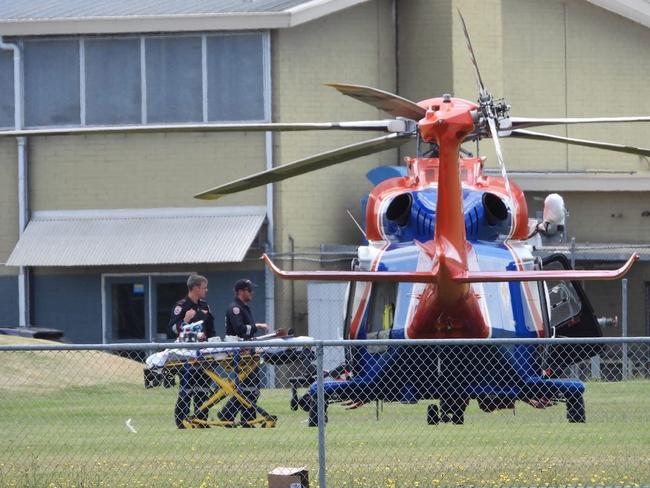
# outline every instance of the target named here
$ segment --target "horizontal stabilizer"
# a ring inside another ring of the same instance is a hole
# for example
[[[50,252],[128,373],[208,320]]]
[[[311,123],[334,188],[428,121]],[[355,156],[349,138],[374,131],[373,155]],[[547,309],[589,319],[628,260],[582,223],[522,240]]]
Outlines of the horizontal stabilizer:
[[[622,267],[614,270],[555,270],[505,271],[466,272],[459,276],[452,277],[452,280],[458,283],[500,282],[537,281],[555,280],[560,281],[585,280],[616,280],[625,276],[639,256],[635,252]],[[401,272],[379,271],[283,271],[275,265],[268,255],[264,254],[263,259],[275,275],[283,279],[294,280],[332,281],[393,282],[434,283],[438,282],[438,275],[433,272]]]
[[[614,270],[555,270],[507,271],[466,272],[462,276],[454,277],[454,281],[461,283],[496,282],[527,281],[539,281],[552,280],[561,281],[584,280],[614,280],[622,278],[629,271],[633,264],[640,256],[635,252],[622,267]]]
[[[263,258],[274,274],[283,279],[294,280],[333,281],[339,281],[348,282],[352,281],[373,282],[381,281],[388,282],[401,282],[434,283],[437,281],[437,275],[430,272],[393,272],[371,271],[283,271],[275,265],[268,255],[264,254]]]

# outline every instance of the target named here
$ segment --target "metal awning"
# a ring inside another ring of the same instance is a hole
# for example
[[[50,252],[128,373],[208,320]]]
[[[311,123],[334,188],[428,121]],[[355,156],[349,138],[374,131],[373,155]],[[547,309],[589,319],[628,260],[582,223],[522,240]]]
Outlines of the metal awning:
[[[242,262],[266,218],[266,208],[261,206],[239,207],[95,210],[35,212],[32,218],[7,262],[7,266],[57,267],[123,265],[211,263]]]

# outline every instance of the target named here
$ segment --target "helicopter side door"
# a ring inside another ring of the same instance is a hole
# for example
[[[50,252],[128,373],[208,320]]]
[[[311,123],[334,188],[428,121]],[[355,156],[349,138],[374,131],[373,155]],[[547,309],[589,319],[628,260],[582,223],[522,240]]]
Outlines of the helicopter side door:
[[[548,291],[547,295],[549,315],[548,321],[551,337],[566,337],[583,338],[602,337],[602,332],[592,306],[579,281],[546,281],[545,285]],[[552,369],[557,371],[596,355],[600,352],[600,347],[576,344],[555,346],[549,351],[548,362]],[[572,270],[569,260],[563,254],[556,254],[546,257],[543,261],[543,270]]]

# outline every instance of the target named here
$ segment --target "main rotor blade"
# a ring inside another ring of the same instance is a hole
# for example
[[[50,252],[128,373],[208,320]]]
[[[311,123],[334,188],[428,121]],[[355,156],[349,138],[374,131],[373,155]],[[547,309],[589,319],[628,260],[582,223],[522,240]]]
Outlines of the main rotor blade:
[[[70,135],[116,134],[129,133],[161,133],[194,132],[290,131],[331,130],[351,130],[372,131],[379,130],[389,132],[406,132],[407,121],[394,119],[385,120],[336,122],[310,123],[203,123],[185,124],[100,126],[80,127],[65,127],[42,129],[28,129],[0,131],[0,136],[47,136]]]
[[[525,128],[549,125],[579,124],[586,123],[610,123],[633,122],[650,122],[650,116],[634,116],[630,117],[602,117],[580,118],[540,118],[518,117],[509,117],[512,124],[512,129],[521,129]]]
[[[367,155],[397,147],[411,139],[414,135],[410,133],[396,133],[353,144],[305,158],[228,183],[197,194],[194,198],[205,199],[217,199],[224,195],[238,192],[275,182]]]
[[[325,85],[334,88],[343,94],[380,109],[397,117],[404,117],[418,121],[424,117],[426,113],[425,109],[419,106],[414,102],[389,92],[370,87],[352,84],[336,83],[329,83]]]
[[[494,143],[496,156],[501,170],[502,177],[504,180],[506,192],[508,196],[514,204],[514,201],[512,197],[511,191],[501,147],[500,141],[497,130],[495,120],[492,118],[488,118],[488,123],[490,130],[491,135]]]
[[[466,23],[460,9],[458,9],[458,13],[460,17],[463,29],[464,34],[469,52],[471,61],[474,67],[476,79],[478,84],[480,95],[481,100],[487,99],[489,96],[482,79],[470,38],[467,28]]]
[[[573,138],[569,138],[560,136],[524,130],[513,130],[511,136],[526,139],[560,142],[575,145],[601,149],[650,157],[650,149],[648,149],[632,146],[594,141]]]

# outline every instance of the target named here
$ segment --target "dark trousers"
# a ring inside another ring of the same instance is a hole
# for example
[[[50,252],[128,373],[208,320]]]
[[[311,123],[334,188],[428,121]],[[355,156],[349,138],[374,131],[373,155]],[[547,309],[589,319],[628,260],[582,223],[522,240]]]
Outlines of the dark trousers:
[[[178,396],[174,411],[174,416],[177,427],[183,427],[182,421],[189,417],[192,404],[194,405],[194,417],[201,420],[208,420],[209,409],[200,410],[200,406],[210,398],[212,390],[212,383],[210,378],[199,368],[185,364],[180,375],[180,383]]]

